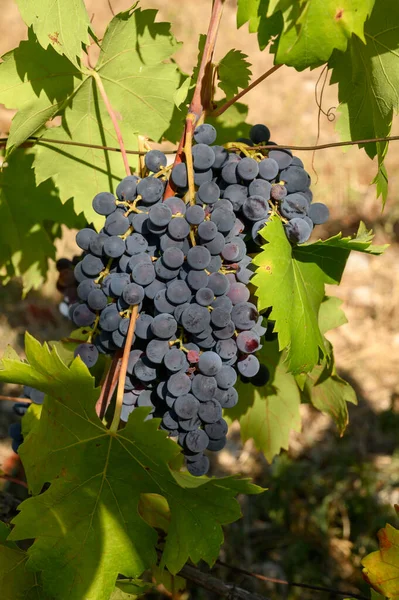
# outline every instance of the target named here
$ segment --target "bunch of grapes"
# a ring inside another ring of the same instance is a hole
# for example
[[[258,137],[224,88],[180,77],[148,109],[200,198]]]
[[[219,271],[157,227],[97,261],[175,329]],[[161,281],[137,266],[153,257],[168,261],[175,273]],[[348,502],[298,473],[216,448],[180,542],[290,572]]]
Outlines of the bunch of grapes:
[[[169,170],[165,154],[153,149],[145,155],[145,164],[150,175],[141,179],[134,174],[122,180],[116,190],[116,198],[108,192],[98,194],[93,201],[93,209],[105,218],[104,228],[98,233],[88,227],[78,232],[76,240],[83,253],[82,260],[74,267],[79,301],[70,307],[70,315],[76,326],[92,328],[89,340],[76,348],[75,355],[79,355],[88,367],[95,366],[99,353],[112,354],[125,346],[132,308],[137,305],[139,311],[129,358],[121,418],[125,421],[136,406],[150,406],[149,418],[162,417],[161,427],[177,440],[183,450],[189,472],[200,477],[208,471],[210,461],[203,451],[220,451],[226,443],[227,423],[222,417],[222,409],[234,407],[239,400],[235,385],[238,377],[259,385],[265,384],[269,376],[266,367],[260,365],[256,353],[261,347],[266,328],[250,296],[251,260],[248,251],[258,251],[262,242],[259,232],[274,212],[282,217],[288,239],[295,244],[308,240],[314,225],[328,218],[327,206],[311,203],[310,179],[301,162],[288,150],[272,150],[267,153],[257,146],[269,143],[270,132],[264,125],[252,127],[249,140],[240,140],[226,147],[215,145],[216,131],[209,123],[195,128],[192,154],[195,197],[186,203],[189,175],[186,163],[181,162]],[[176,195],[163,199],[169,175]]]

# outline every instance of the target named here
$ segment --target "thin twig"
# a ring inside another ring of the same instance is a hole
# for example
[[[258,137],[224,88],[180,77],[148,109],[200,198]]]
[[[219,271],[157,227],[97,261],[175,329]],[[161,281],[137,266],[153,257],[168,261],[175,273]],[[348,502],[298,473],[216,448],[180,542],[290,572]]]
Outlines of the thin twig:
[[[28,484],[25,482],[17,478],[10,476],[6,474],[0,474],[0,479],[3,479],[12,483],[19,485],[28,489]]]
[[[296,582],[273,578],[249,571],[243,568],[230,565],[220,560],[217,560],[217,564],[228,569],[247,576],[261,581],[274,583],[307,589],[334,594],[337,596],[344,596],[359,600],[368,600],[367,596],[346,591],[346,592],[331,588]]]
[[[227,102],[212,112],[209,116],[217,117],[224,113],[228,108],[236,102],[243,96],[271,75],[276,71],[284,65],[275,65],[265,73],[258,78],[247,87],[240,92]]]
[[[110,427],[110,431],[116,433],[119,426],[122,407],[125,383],[129,356],[132,344],[138,314],[138,305],[135,305],[132,310],[131,316],[124,349],[122,359],[119,376],[117,393],[114,416]]]
[[[227,598],[230,600],[268,600],[263,596],[249,591],[239,587],[231,583],[226,583],[223,581],[190,565],[185,565],[179,573],[179,576],[191,581],[197,585],[222,597]]]
[[[26,398],[14,397],[12,396],[0,395],[0,401],[22,402],[26,403],[30,403],[32,402],[30,399]]]
[[[122,155],[126,173],[126,175],[130,175],[131,173],[127,155],[125,148],[123,139],[121,131],[114,111],[108,97],[100,76],[94,69],[91,73],[96,82],[98,88],[114,127],[114,128]]]
[[[308,151],[328,149],[328,148],[382,142],[399,141],[399,136],[388,136],[386,137],[373,138],[358,140],[348,141],[329,143],[320,145],[306,146],[295,146],[291,144],[273,145],[266,145],[258,146],[259,149],[290,149],[300,151]],[[121,152],[120,148],[71,141],[69,140],[55,140],[31,136],[27,139],[35,141],[37,144],[46,143],[50,143],[83,147],[94,149],[116,152]],[[163,154],[177,154],[181,153],[180,143],[176,149],[167,150],[163,150]],[[125,149],[126,154],[138,155],[142,155],[148,152]],[[5,146],[8,138],[0,138],[0,147]],[[21,147],[30,147],[34,145],[23,143]],[[253,151],[253,148],[242,144],[243,147]],[[185,145],[182,142],[182,147]]]
[[[108,6],[113,16],[115,16],[115,13],[111,4],[110,0],[107,0],[108,4]]]
[[[96,412],[99,418],[102,420],[118,383],[122,355],[122,351],[118,351],[114,356],[111,364],[108,370],[104,380],[99,398],[96,404]]]

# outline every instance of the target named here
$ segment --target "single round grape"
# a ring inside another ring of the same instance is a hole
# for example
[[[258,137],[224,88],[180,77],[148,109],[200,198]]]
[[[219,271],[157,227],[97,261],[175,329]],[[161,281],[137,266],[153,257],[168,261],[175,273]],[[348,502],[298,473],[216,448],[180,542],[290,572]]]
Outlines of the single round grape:
[[[285,186],[281,184],[277,183],[279,184],[273,184],[271,190],[270,195],[273,200],[280,201],[284,199],[287,195],[287,190]]]
[[[148,214],[151,222],[158,227],[162,227],[168,225],[172,218],[172,211],[165,203],[161,203],[151,207]]]
[[[80,304],[74,309],[72,319],[75,324],[79,327],[85,327],[89,326],[93,324],[96,318],[96,313],[89,308],[86,304]]]
[[[210,463],[208,457],[203,454],[200,459],[195,461],[191,461],[187,462],[187,469],[192,476],[199,477],[205,475],[209,471]]]
[[[220,419],[214,423],[206,424],[204,429],[210,439],[214,440],[218,440],[224,438],[228,431],[228,425],[224,419]]]
[[[238,394],[237,390],[233,387],[232,387],[228,389],[220,402],[222,408],[233,408],[238,402]],[[251,354],[251,359],[256,357],[253,357]]]
[[[154,204],[161,199],[164,191],[164,184],[159,178],[151,177],[147,177],[142,179],[141,179],[137,185],[137,193],[142,196],[142,199],[145,204]]]
[[[85,279],[84,281],[80,282],[77,288],[77,294],[80,300],[85,301],[87,301],[88,296],[91,291],[95,289],[98,289],[98,284],[96,284],[93,280],[89,279]]]
[[[128,219],[123,215],[123,213],[118,210],[108,216],[107,217],[104,226],[104,230],[107,234],[111,236],[116,235],[122,235],[126,233],[129,228],[130,224]]]
[[[164,357],[164,364],[168,370],[174,373],[182,370],[188,367],[187,361],[185,355],[183,351],[173,347],[167,351]],[[186,418],[191,418],[189,417],[183,417]]]
[[[308,214],[309,206],[308,200],[302,194],[298,193],[288,194],[284,199],[281,204],[280,210],[282,215],[288,219],[291,219],[305,216]]]
[[[234,305],[247,302],[250,296],[250,292],[246,285],[238,282],[235,282],[230,285],[229,291],[228,289],[227,295],[230,299]]]
[[[96,234],[96,236],[92,238],[89,245],[89,249],[90,253],[96,256],[101,257],[103,256],[104,252],[104,244],[106,240],[107,240],[109,236],[107,234],[103,233],[98,233],[100,234]]]
[[[171,180],[176,186],[180,188],[184,188],[188,186],[187,168],[185,163],[179,163],[172,168],[171,175]]]
[[[157,373],[155,365],[151,363],[145,355],[139,358],[134,366],[133,372],[136,377],[142,382],[147,383],[153,381],[157,378]]]
[[[162,282],[157,279],[154,280],[154,281],[144,288],[146,298],[147,297],[152,300],[154,300],[155,296],[161,289],[165,289],[165,283]]]
[[[129,305],[137,305],[141,303],[144,298],[144,291],[143,287],[135,283],[129,283],[124,289],[122,295],[124,301]]]
[[[200,170],[206,170],[211,168],[215,161],[215,153],[211,147],[202,143],[200,143],[192,147],[192,151],[193,163],[194,168]]]
[[[189,377],[184,373],[180,371],[171,375],[167,382],[167,388],[170,394],[176,397],[178,397],[189,393],[191,389],[191,381]]]
[[[170,314],[164,313],[155,316],[151,324],[151,328],[154,335],[159,338],[164,339],[170,339],[176,333],[177,329],[177,323],[175,319]]]
[[[296,243],[302,243],[306,242],[309,238],[311,234],[312,230],[307,222],[305,222],[303,218],[293,218],[285,225],[285,230],[287,237],[291,242]]]
[[[223,194],[223,198],[229,200],[233,207],[234,211],[238,211],[241,207],[244,201],[248,195],[248,191],[247,187],[239,184],[232,184],[227,187]]]
[[[237,164],[237,168],[236,172],[239,177],[245,181],[251,181],[256,178],[259,172],[258,162],[254,159],[249,157],[245,157]]]
[[[287,190],[289,194],[296,192],[299,192],[306,189],[308,185],[308,173],[301,167],[292,165],[281,172],[279,177],[281,181],[283,181]]]
[[[184,215],[186,212],[186,205],[182,199],[177,196],[173,196],[168,198],[167,198],[163,203],[170,208],[171,211],[173,215]]]
[[[230,286],[229,282],[227,278],[224,274],[220,273],[213,273],[208,277],[207,286],[214,292],[215,296],[218,296],[226,294]]]
[[[201,241],[208,242],[215,238],[216,235],[218,231],[217,226],[211,221],[203,221],[198,227],[198,235],[200,236],[201,240]]]
[[[260,364],[257,358],[254,355],[250,354],[243,359],[237,362],[237,368],[239,372],[242,376],[250,378],[255,376],[259,372]]]
[[[211,400],[213,397],[217,387],[216,379],[214,377],[210,377],[200,374],[195,375],[192,381],[192,392],[200,401],[204,401]]]
[[[270,210],[268,202],[265,198],[259,195],[255,195],[253,196],[249,196],[245,201],[242,208],[243,214],[251,221],[258,221],[264,218],[266,218]]]
[[[222,251],[226,242],[225,243],[225,238],[222,233],[218,232],[217,232],[214,238],[210,241],[203,244],[205,248],[207,248],[212,256],[216,256],[220,254]]]
[[[125,242],[118,236],[111,236],[106,240],[105,240],[103,248],[106,255],[111,258],[119,258],[124,254],[125,250]]]
[[[181,320],[184,329],[190,333],[199,333],[205,329],[209,325],[210,321],[210,316],[209,312],[206,308],[201,306],[197,304],[190,304],[184,311],[182,315]]]
[[[211,322],[213,326],[220,328],[226,327],[227,325],[230,321],[230,314],[228,310],[219,307],[212,310],[211,315]]]
[[[213,292],[210,288],[204,287],[202,288],[201,288],[196,292],[195,299],[198,304],[202,306],[209,306],[213,300],[214,298],[214,294]]]
[[[291,165],[298,166],[304,168],[304,165],[302,161],[299,157],[293,156],[292,159]]]
[[[262,143],[267,144],[270,139],[270,132],[269,128],[262,124],[255,124],[250,130],[249,135],[251,140],[256,144],[260,144]]]
[[[216,139],[217,135],[216,130],[211,124],[205,123],[196,127],[193,134],[194,139],[196,143],[200,143],[208,145],[212,144]]]
[[[269,156],[269,158],[266,158],[259,162],[259,177],[263,180],[272,181],[277,177],[279,170],[279,166],[276,160],[275,160]]]
[[[207,450],[217,452],[223,449],[227,442],[226,436],[217,440],[211,440],[210,438],[207,448]]]
[[[229,159],[224,165],[221,171],[221,177],[226,183],[230,185],[239,183],[239,179],[237,175],[237,167],[238,161]]]
[[[152,316],[144,313],[140,313],[140,314],[136,321],[135,328],[135,335],[139,338],[145,340],[150,340],[152,337],[151,324],[153,320]]]
[[[226,260],[230,262],[238,262],[245,256],[246,252],[246,244],[242,239],[237,237],[225,245],[222,251],[222,257]]]
[[[155,294],[154,299],[154,305],[157,311],[161,313],[173,314],[175,309],[175,305],[171,303],[168,299],[166,295],[166,287]]]
[[[185,444],[188,449],[196,453],[201,452],[205,450],[209,442],[209,438],[203,429],[198,429],[194,431],[190,431],[187,435],[185,439]],[[194,462],[189,464],[195,464],[199,461]]]
[[[126,238],[125,243],[126,253],[132,256],[138,254],[146,252],[148,247],[148,243],[144,236],[138,232],[134,232]]]
[[[212,399],[205,402],[201,402],[198,411],[198,415],[203,422],[208,423],[214,423],[222,418],[222,409],[220,404],[216,399]]]
[[[176,399],[173,408],[177,415],[181,419],[191,419],[198,414],[199,405],[199,401],[191,394],[184,394]]]
[[[219,340],[216,345],[216,351],[219,356],[224,360],[228,360],[236,356],[237,352],[237,347],[236,342],[232,339],[227,339],[223,340]]]
[[[190,267],[197,270],[201,270],[206,269],[211,259],[211,255],[208,249],[204,247],[200,246],[194,246],[188,251],[187,256],[187,262]]]
[[[104,268],[104,262],[99,258],[89,254],[87,254],[83,259],[81,263],[81,267],[83,272],[89,277],[93,277],[99,275]]]
[[[108,301],[106,296],[101,289],[93,289],[88,295],[87,302],[89,306],[92,310],[99,311],[103,310],[107,305]]]
[[[181,304],[188,302],[191,298],[191,292],[188,286],[185,281],[179,280],[170,282],[172,283],[167,287],[166,296],[169,301],[176,305]]]
[[[236,221],[236,217],[233,211],[230,211],[223,209],[216,208],[211,215],[211,221],[217,225],[219,232],[224,233],[229,233],[232,229]]]
[[[255,326],[259,316],[259,314],[255,306],[251,303],[245,302],[241,302],[234,306],[231,313],[231,317],[237,329],[242,330],[248,330]]]
[[[216,329],[213,331],[213,335],[216,340],[225,340],[233,336],[235,331],[235,326],[233,321],[229,320],[226,326],[221,328]]]
[[[190,288],[195,291],[207,286],[208,279],[208,275],[205,271],[201,270],[190,270],[187,276],[187,280],[186,281]]]
[[[155,270],[152,264],[138,264],[133,268],[132,273],[132,278],[134,282],[141,286],[146,286],[153,282],[155,278]]]
[[[138,177],[134,175],[131,175],[124,178],[118,185],[116,189],[116,194],[119,200],[124,201],[132,201],[136,198],[137,194],[136,190],[138,181],[139,181]]]
[[[292,159],[292,152],[288,149],[279,149],[275,150],[270,150],[268,155],[270,159],[274,159],[277,163],[280,171],[286,168],[291,165]]]
[[[180,269],[171,269],[167,267],[164,263],[162,259],[158,259],[155,264],[155,271],[158,277],[166,281],[167,281],[171,280],[175,278],[179,275]]]
[[[269,181],[262,179],[255,179],[250,183],[248,190],[250,196],[256,195],[264,197],[267,200],[269,200],[272,186]]]
[[[76,238],[76,242],[79,247],[83,250],[89,250],[90,242],[97,238],[97,233],[93,230],[88,228],[84,228],[77,233]]]
[[[224,365],[218,374],[215,377],[219,388],[226,389],[226,390],[234,386],[237,380],[237,374],[234,368],[230,366]]]
[[[130,276],[126,273],[114,273],[110,275],[109,286],[109,292],[108,294],[103,290],[106,295],[111,295],[116,298],[122,295],[124,289],[130,282]]]
[[[220,357],[214,352],[210,351],[206,351],[201,354],[199,359],[198,366],[199,369],[202,374],[208,376],[215,376],[222,368],[222,361]]]
[[[204,221],[205,216],[205,212],[201,206],[197,205],[193,205],[188,207],[185,214],[185,218],[189,224],[194,225],[198,225]]]
[[[103,332],[111,332],[117,329],[120,322],[122,318],[119,313],[117,309],[115,304],[111,304],[104,309],[101,313],[100,317],[99,324]]]
[[[162,257],[163,262],[165,266],[171,269],[178,269],[184,262],[184,254],[179,248],[175,247],[170,247],[165,250]]]
[[[171,220],[168,225],[168,232],[171,237],[177,240],[182,240],[188,236],[190,231],[190,226],[186,219],[182,217],[176,217]]]
[[[184,432],[194,431],[198,429],[201,425],[201,421],[198,416],[195,416],[190,419],[180,419],[179,422],[180,429]]]
[[[162,364],[165,354],[169,351],[169,342],[165,340],[151,339],[146,348],[146,354],[150,361],[156,364]]]
[[[100,215],[107,216],[111,214],[116,210],[116,205],[115,198],[112,193],[106,192],[101,192],[95,196],[92,202],[92,205],[95,212]]]
[[[160,167],[165,167],[167,163],[167,159],[165,154],[158,150],[152,150],[147,152],[144,159],[145,165],[149,171],[156,173],[162,168]]]
[[[209,181],[201,184],[197,192],[197,196],[203,203],[208,204],[213,204],[219,200],[220,194],[220,189],[218,185],[213,181]]]
[[[322,203],[315,203],[311,205],[309,211],[309,216],[312,221],[315,225],[319,225],[324,223],[328,220],[329,216],[329,210],[327,206]]]

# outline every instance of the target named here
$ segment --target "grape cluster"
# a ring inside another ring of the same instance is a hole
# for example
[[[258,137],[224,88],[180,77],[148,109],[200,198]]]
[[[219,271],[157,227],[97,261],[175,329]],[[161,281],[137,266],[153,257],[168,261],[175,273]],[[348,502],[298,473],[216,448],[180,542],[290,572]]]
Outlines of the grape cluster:
[[[93,200],[93,209],[105,218],[104,228],[98,233],[89,228],[78,231],[76,242],[83,251],[82,260],[74,267],[79,301],[70,307],[70,315],[76,326],[91,328],[89,342],[80,344],[75,351],[89,368],[94,366],[100,353],[111,354],[125,346],[132,308],[137,305],[139,311],[129,358],[121,418],[125,421],[136,406],[147,406],[152,410],[147,418],[162,417],[161,428],[177,439],[183,449],[190,474],[201,476],[208,471],[209,461],[204,450],[220,451],[226,443],[227,423],[222,417],[222,408],[232,408],[239,401],[235,385],[237,377],[261,385],[269,379],[267,369],[261,366],[256,355],[266,331],[255,304],[251,300],[248,285],[253,274],[247,243],[256,249],[262,242],[258,234],[274,210],[284,218],[287,237],[293,242],[302,242],[309,237],[314,223],[324,220],[323,209],[311,204],[310,179],[301,162],[287,150],[271,150],[267,156],[256,145],[269,143],[270,133],[264,125],[252,127],[249,140],[235,142],[234,151],[215,145],[216,130],[208,123],[195,128],[192,152],[195,197],[190,203],[185,202],[189,179],[186,163],[181,162],[169,170],[165,154],[154,149],[146,154],[145,165],[150,174],[142,179],[133,174],[122,180],[116,190],[116,198],[110,193],[99,193]],[[176,195],[163,200],[169,174]]]
[[[12,440],[12,450],[17,453],[19,448],[23,441],[21,422],[20,421],[13,423],[9,426],[8,433]],[[34,404],[43,404],[45,394],[38,390],[29,386],[24,386],[23,391],[23,398],[29,398]],[[16,402],[13,406],[13,410],[16,415],[20,417],[24,416],[29,407],[30,403],[24,402]]]

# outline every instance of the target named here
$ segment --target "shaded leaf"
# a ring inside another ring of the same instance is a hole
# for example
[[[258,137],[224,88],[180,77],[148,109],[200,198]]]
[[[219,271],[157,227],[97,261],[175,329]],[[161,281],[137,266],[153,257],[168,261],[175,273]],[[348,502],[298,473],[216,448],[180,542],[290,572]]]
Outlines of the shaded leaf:
[[[6,283],[12,275],[22,277],[24,292],[41,286],[47,275],[49,259],[55,259],[56,252],[53,240],[62,236],[61,223],[71,228],[84,226],[84,220],[76,216],[71,202],[62,205],[57,191],[52,182],[48,181],[36,187],[32,166],[34,159],[34,151],[19,150],[7,160],[7,165],[0,173],[0,266],[3,270],[3,282]]]
[[[266,366],[270,373],[270,379],[266,385],[258,387],[249,383],[240,382],[237,386],[239,401],[235,407],[227,411],[224,417],[228,422],[239,420],[242,440],[253,439],[256,447],[263,452],[267,460],[271,462],[281,449],[288,449],[290,432],[301,430],[301,420],[299,411],[300,399],[299,391],[294,378],[286,369],[283,360],[283,355],[279,352],[277,343],[266,342],[261,350],[257,355],[261,364]]]
[[[12,381],[34,386],[47,394],[38,427],[28,435],[20,450],[29,485],[35,496],[22,503],[11,536],[13,540],[31,538],[36,540],[29,550],[28,566],[33,569],[42,569],[45,588],[60,600],[108,600],[119,572],[128,578],[138,578],[144,570],[157,562],[156,550],[157,532],[143,520],[138,511],[141,494],[158,494],[164,497],[169,505],[171,517],[162,559],[169,571],[176,574],[189,558],[195,563],[202,559],[212,564],[217,558],[223,538],[222,525],[240,517],[240,509],[235,497],[237,493],[261,493],[261,488],[233,477],[218,479],[197,478],[170,469],[168,463],[180,453],[179,447],[158,429],[159,420],[144,421],[148,409],[138,409],[133,412],[126,427],[115,434],[106,429],[95,413],[95,404],[99,393],[89,372],[81,360],[77,358],[69,368],[60,359],[55,351],[41,345],[28,335],[25,347],[28,363],[3,358],[0,381]],[[49,489],[39,494],[45,481],[51,483]]]
[[[237,23],[238,29],[247,21],[250,33],[257,33],[259,47],[263,51],[271,40],[273,36],[277,36],[281,34],[284,23],[281,12],[276,12],[270,16],[266,16],[269,5],[269,0],[238,0]]]
[[[320,331],[323,334],[332,329],[338,328],[340,326],[347,323],[347,319],[341,307],[343,301],[336,297],[331,297],[325,296],[320,306],[318,319]]]
[[[249,83],[251,75],[250,64],[247,60],[247,55],[238,50],[230,50],[221,60],[218,65],[218,73],[219,81],[218,86],[222,89],[226,96],[226,99],[229,99],[237,94],[240,88],[246,88]]]
[[[28,0],[17,0],[17,4],[23,19],[28,26],[32,26],[41,45],[45,48],[51,45],[58,54],[65,54],[73,63],[78,64],[77,57],[81,56],[82,44],[88,44],[89,40],[88,32],[89,24],[89,18],[83,0],[70,0],[66,2],[62,0],[36,0],[32,2]]]

